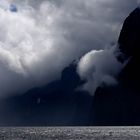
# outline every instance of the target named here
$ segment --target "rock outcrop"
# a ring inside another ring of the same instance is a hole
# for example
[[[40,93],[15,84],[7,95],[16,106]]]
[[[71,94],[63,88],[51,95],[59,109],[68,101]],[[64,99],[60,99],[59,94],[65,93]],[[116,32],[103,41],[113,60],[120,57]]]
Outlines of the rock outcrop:
[[[126,19],[125,21],[122,29],[120,35],[118,42],[119,43],[119,47],[122,53],[125,55],[126,59],[128,59],[128,62],[124,69],[122,71],[120,75],[120,79],[122,80],[124,84],[130,87],[139,89],[140,83],[140,8],[136,8]]]
[[[124,22],[118,41],[118,45],[119,49],[123,55],[120,56],[119,60],[123,63],[126,59],[128,61],[127,62],[125,66],[121,72],[119,76],[118,83],[120,83],[116,86],[112,87],[98,88],[98,89],[93,100],[93,106],[91,115],[91,119],[92,125],[140,125],[140,104],[139,106],[140,100],[140,9],[136,8],[126,19]]]

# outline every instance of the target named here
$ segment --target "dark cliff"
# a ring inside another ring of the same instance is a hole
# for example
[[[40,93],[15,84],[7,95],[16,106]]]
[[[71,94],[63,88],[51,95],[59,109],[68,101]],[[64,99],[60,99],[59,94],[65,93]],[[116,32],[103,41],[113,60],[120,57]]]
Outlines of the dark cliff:
[[[126,19],[124,22],[118,41],[119,50],[122,52],[123,56],[120,60],[122,63],[122,58],[129,61],[127,63],[121,72],[118,79],[118,85],[113,87],[99,88],[98,89],[95,94],[93,101],[91,117],[91,124],[94,125],[140,125],[140,104],[139,106],[140,100],[140,49],[140,9],[136,8]]]
[[[124,23],[123,27],[121,31],[118,43],[119,43],[119,47],[121,51],[126,57],[127,60],[128,58],[128,63],[123,70],[120,75],[120,78],[125,84],[126,85],[130,87],[139,89],[140,82],[139,78],[140,80],[140,9],[138,8],[136,8],[126,19]]]

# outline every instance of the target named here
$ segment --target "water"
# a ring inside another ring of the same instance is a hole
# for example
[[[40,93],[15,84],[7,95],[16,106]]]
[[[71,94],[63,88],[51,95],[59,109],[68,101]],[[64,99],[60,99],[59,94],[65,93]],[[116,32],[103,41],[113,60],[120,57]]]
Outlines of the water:
[[[140,127],[23,127],[25,128],[17,127],[8,127],[6,128],[0,128],[0,140],[47,140],[75,140],[73,139],[80,140],[139,140],[140,138]]]

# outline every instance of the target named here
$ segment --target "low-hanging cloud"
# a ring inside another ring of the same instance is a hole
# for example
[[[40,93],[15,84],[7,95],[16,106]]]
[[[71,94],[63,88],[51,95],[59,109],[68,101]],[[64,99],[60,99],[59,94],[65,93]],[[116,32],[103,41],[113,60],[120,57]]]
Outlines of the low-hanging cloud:
[[[62,69],[70,63],[72,60],[77,59],[86,53],[92,50],[98,50],[103,49],[109,44],[116,41],[123,21],[126,16],[136,5],[137,1],[126,0],[122,1],[110,0],[105,1],[103,0],[72,0],[74,1],[66,0],[31,0],[21,1],[17,0],[13,1],[7,0],[7,4],[3,3],[4,0],[0,0],[1,4],[0,5],[0,97],[10,95],[14,93],[22,93],[33,87],[42,85],[50,82],[60,77]],[[12,12],[9,10],[9,6],[12,2],[17,6],[18,12]],[[107,53],[106,50],[104,53],[99,51],[103,55]],[[90,53],[87,55],[91,55],[94,51]],[[106,77],[107,79],[110,77]]]
[[[92,94],[90,95],[94,95],[95,92],[98,87],[105,86],[113,86],[117,84],[117,77],[122,68],[123,68],[124,64],[123,64],[117,60],[117,56],[116,54],[117,50],[115,46],[114,48],[109,49],[101,50],[98,51],[94,50],[88,53],[84,56],[81,59],[78,65],[78,69],[77,69],[79,74],[82,79],[86,80],[86,82],[82,88],[85,90],[90,91],[88,92]]]

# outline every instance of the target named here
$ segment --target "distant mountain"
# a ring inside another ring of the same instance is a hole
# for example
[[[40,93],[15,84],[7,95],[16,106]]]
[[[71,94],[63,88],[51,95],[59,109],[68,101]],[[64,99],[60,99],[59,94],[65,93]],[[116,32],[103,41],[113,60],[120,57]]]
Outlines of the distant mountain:
[[[118,40],[119,48],[123,55],[123,58],[122,55],[118,57],[121,62],[125,61],[123,60],[128,60],[128,62],[121,72],[118,79],[119,84],[117,86],[111,87],[98,88],[98,89],[93,100],[93,105],[91,113],[91,124],[94,125],[140,125],[140,9],[136,8],[126,19],[124,23]]]
[[[42,87],[36,88],[34,88],[25,93],[26,94],[18,95],[9,98],[4,101],[3,102],[5,108],[4,111],[0,108],[1,113],[0,116],[0,125],[7,125],[38,126],[55,126],[60,125],[58,126],[70,125],[68,126],[75,125],[89,125],[90,112],[92,103],[92,99],[90,95],[86,92],[82,91],[78,91],[75,89],[84,83],[84,81],[81,81],[76,71],[76,65],[74,61],[72,64],[71,64],[62,71],[62,75],[60,79],[50,83]]]

